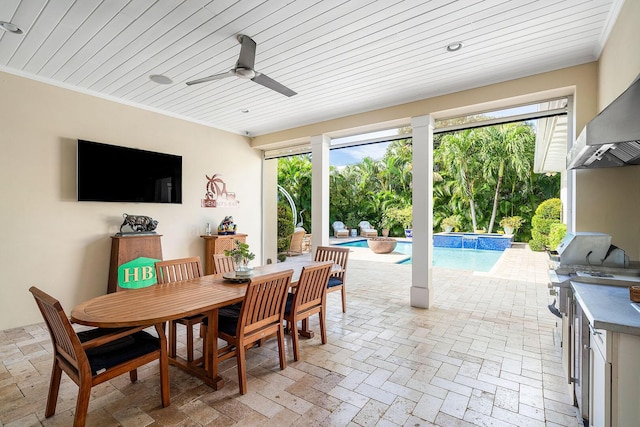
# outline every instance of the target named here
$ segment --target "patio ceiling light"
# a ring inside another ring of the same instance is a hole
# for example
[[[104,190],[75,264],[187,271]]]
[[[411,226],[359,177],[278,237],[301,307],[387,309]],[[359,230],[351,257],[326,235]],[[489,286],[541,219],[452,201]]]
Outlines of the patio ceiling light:
[[[158,84],[168,85],[173,83],[172,79],[166,76],[162,75],[150,75],[149,78],[152,81]]]
[[[454,42],[449,44],[446,48],[448,52],[455,52],[461,50],[464,45],[463,44],[461,41],[457,41],[459,42]]]
[[[8,32],[16,34],[22,34],[23,32],[18,26],[10,22],[2,21],[0,21],[0,29],[5,31]]]

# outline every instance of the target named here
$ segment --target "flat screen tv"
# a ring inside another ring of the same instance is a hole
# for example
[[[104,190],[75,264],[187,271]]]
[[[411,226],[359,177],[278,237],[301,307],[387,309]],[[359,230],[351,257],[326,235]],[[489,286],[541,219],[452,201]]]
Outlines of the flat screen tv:
[[[167,154],[83,140],[78,140],[77,149],[77,195],[79,201],[124,202],[147,203],[182,203],[182,156]]]

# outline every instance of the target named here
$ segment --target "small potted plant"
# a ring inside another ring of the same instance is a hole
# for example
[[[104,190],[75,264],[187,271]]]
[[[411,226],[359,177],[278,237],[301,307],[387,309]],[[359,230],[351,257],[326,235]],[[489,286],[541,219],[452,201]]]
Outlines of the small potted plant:
[[[344,221],[346,227],[349,231],[349,236],[354,237],[358,236],[357,232],[358,232],[356,215],[350,212],[346,216],[345,220]]]
[[[389,217],[386,211],[385,211],[382,216],[382,220],[381,222],[382,228],[381,232],[383,237],[388,237],[394,222],[392,218]]]
[[[452,232],[454,228],[458,228],[461,226],[459,218],[457,215],[452,215],[450,216],[445,218],[441,221],[441,225],[442,229],[446,232]]]
[[[504,230],[505,234],[514,234],[524,222],[523,218],[519,216],[513,216],[507,217],[502,218],[499,224]]]
[[[387,210],[386,214],[389,219],[393,222],[402,224],[405,231],[405,237],[409,238],[412,237],[412,205],[401,208],[392,208]]]
[[[236,264],[236,276],[249,276],[252,269],[247,265],[251,260],[255,259],[255,254],[249,251],[249,245],[238,240],[234,240],[235,247],[231,250],[225,250],[225,255],[233,258]]]

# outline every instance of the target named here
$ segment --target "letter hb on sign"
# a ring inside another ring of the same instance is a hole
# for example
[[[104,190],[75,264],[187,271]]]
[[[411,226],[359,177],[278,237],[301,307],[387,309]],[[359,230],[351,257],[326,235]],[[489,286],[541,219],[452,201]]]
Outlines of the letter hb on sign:
[[[160,260],[144,257],[138,258],[123,264],[118,269],[118,287],[125,289],[134,289],[146,287],[153,285],[157,283],[156,279],[154,266],[155,262]]]

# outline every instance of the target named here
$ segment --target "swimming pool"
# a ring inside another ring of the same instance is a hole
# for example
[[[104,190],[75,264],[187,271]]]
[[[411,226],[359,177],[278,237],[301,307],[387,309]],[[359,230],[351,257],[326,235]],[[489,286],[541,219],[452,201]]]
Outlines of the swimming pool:
[[[464,249],[437,247],[433,247],[433,254],[432,261],[434,267],[479,271],[488,273],[502,255],[504,251],[488,250]],[[408,258],[400,262],[400,264],[411,264],[412,244],[411,242],[398,241],[397,245],[394,251],[408,255]],[[336,244],[340,246],[368,248],[367,240],[359,240],[355,241]]]

